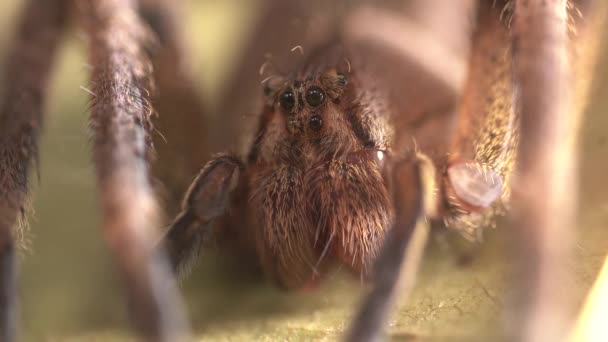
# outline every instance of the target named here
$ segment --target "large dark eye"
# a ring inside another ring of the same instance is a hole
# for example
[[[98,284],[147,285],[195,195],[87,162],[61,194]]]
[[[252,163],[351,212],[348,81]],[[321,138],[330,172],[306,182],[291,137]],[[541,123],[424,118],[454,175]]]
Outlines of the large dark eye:
[[[280,95],[279,103],[281,108],[287,112],[291,112],[295,105],[295,98],[294,94],[291,90],[287,90]]]
[[[323,122],[321,117],[319,115],[315,115],[309,118],[309,126],[312,130],[317,131],[319,131],[322,127]]]
[[[315,107],[316,107],[322,104],[325,100],[325,95],[324,91],[320,88],[316,86],[311,86],[313,87],[308,88],[306,94],[306,101],[310,106]]]

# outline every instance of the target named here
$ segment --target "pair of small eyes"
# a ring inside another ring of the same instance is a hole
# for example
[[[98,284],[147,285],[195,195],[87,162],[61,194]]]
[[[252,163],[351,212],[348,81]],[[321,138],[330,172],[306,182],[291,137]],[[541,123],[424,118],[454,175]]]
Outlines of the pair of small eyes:
[[[313,107],[317,107],[323,104],[325,101],[326,96],[324,91],[320,87],[316,86],[311,86],[306,90],[305,99],[309,106]],[[293,91],[290,89],[284,92],[280,95],[279,104],[282,109],[287,112],[291,112],[295,106],[296,102],[295,95]]]
[[[320,115],[314,115],[309,118],[308,122],[309,128],[316,132],[320,131],[323,125],[323,121]],[[288,125],[290,128],[290,130],[295,128],[297,125],[297,120],[295,119],[291,119],[288,121]]]

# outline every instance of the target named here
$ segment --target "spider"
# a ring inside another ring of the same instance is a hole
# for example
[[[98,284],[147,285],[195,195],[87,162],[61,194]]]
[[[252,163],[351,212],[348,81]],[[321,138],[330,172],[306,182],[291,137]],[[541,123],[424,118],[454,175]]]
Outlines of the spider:
[[[339,263],[372,285],[345,337],[349,342],[378,340],[397,293],[404,296],[411,287],[429,231],[427,221],[440,223],[472,240],[480,240],[483,229],[512,205],[512,222],[525,277],[521,281],[518,328],[511,337],[528,341],[564,339],[569,308],[557,283],[565,277],[559,266],[568,251],[574,200],[575,135],[593,65],[597,26],[602,14],[600,2],[555,0],[407,1],[405,7],[416,19],[407,19],[393,11],[351,3],[336,16],[320,3],[268,0],[260,24],[229,92],[246,97],[254,93],[257,69],[264,77],[256,132],[252,132],[244,159],[234,154],[214,155],[185,190],[188,181],[215,146],[199,134],[209,123],[184,63],[175,3],[169,0],[28,0],[8,58],[0,110],[0,330],[2,341],[14,340],[17,225],[25,210],[28,171],[35,158],[48,77],[58,44],[71,16],[84,30],[89,47],[92,140],[105,236],[125,285],[135,326],[144,340],[177,340],[189,332],[173,274],[186,272],[210,237],[229,236],[257,260],[266,275],[287,290],[313,286]],[[174,211],[183,191],[186,195],[159,247],[150,230],[161,221],[152,174],[165,183],[169,214]],[[218,106],[226,112],[215,125],[229,136],[248,130],[239,113],[248,102],[226,97]],[[267,50],[287,51],[300,42],[284,59],[287,72],[280,71],[277,55],[267,61]],[[293,25],[294,19],[317,24],[309,31]],[[159,130],[166,141],[153,143],[153,129]],[[385,1],[390,7],[404,8],[401,1]]]

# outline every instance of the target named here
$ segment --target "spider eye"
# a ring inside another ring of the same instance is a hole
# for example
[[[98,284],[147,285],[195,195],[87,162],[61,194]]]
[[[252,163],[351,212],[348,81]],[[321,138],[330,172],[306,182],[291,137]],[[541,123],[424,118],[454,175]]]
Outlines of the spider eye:
[[[319,87],[315,86],[309,87],[306,93],[306,101],[310,106],[315,107],[316,107],[322,104],[325,100],[325,94],[323,90]]]
[[[280,95],[279,103],[281,108],[287,112],[291,112],[293,109],[295,105],[295,98],[294,94],[291,90],[287,90]]]
[[[322,119],[319,115],[315,115],[309,118],[309,127],[314,131],[319,131],[322,127],[323,122]]]

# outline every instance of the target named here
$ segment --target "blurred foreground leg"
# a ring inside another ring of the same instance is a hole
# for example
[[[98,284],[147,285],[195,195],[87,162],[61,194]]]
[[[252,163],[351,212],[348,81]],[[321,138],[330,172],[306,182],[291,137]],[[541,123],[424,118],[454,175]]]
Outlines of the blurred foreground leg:
[[[2,87],[3,93],[0,99],[0,341],[13,341],[15,336],[16,302],[16,237],[20,234],[17,222],[24,219],[27,193],[27,180],[31,163],[38,160],[38,138],[43,119],[43,110],[50,73],[66,20],[66,7],[63,0],[34,1],[25,1],[22,16],[7,56],[7,64],[2,73],[5,78]]]
[[[94,157],[99,187],[105,237],[113,255],[127,292],[132,317],[141,337],[147,341],[178,341],[187,338],[187,324],[178,290],[164,253],[155,247],[153,228],[159,225],[157,204],[150,183],[149,164],[152,145],[150,116],[152,112],[149,97],[152,86],[151,77],[151,64],[143,49],[149,34],[141,24],[132,2],[121,0],[78,0],[79,17],[88,34],[89,42],[90,63],[93,67],[91,83],[92,100],[90,125],[93,136]]]

